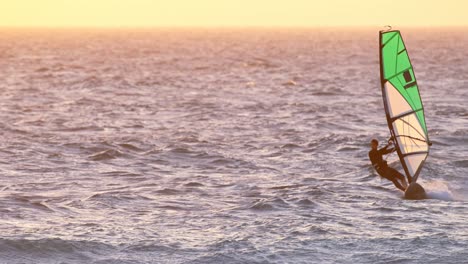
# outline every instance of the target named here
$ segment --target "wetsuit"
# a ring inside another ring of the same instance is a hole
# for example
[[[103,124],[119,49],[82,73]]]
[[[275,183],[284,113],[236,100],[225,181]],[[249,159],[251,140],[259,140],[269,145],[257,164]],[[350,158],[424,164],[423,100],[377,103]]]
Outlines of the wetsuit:
[[[369,157],[374,167],[379,175],[393,182],[396,187],[405,192],[405,189],[398,180],[398,179],[404,182],[405,180],[404,176],[396,170],[388,166],[386,161],[384,160],[382,156],[392,152],[396,149],[392,148],[389,148],[389,145],[387,145],[380,149],[376,150],[372,149],[369,153]]]

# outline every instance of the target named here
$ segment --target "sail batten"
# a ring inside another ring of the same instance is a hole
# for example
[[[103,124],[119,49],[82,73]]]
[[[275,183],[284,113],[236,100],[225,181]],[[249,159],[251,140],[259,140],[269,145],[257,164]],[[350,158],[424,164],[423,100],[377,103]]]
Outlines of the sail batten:
[[[401,35],[400,31],[396,30],[390,31],[380,31],[379,36],[380,58],[380,69],[382,93],[388,126],[391,134],[395,141],[395,146],[401,163],[407,176],[412,179],[412,182],[416,182],[423,165],[428,155],[430,144],[425,119],[424,110],[419,92],[419,88],[407,50]]]
[[[412,69],[412,65],[411,67],[406,68],[397,73],[392,76],[386,78],[387,80],[391,80],[396,77],[397,77],[403,73],[410,69]]]
[[[417,109],[409,112],[398,115],[399,116],[392,117],[392,122],[405,116],[408,115],[415,113],[417,113],[419,111],[423,111],[423,108],[419,109]]]

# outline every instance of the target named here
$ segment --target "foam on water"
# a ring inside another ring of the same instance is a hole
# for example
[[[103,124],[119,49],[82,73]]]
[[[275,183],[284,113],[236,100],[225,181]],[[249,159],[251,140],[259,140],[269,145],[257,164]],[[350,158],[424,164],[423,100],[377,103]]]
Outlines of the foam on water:
[[[454,195],[450,189],[448,183],[444,181],[440,180],[433,180],[431,181],[422,183],[426,191],[426,193],[429,199],[436,199],[448,201],[452,201],[456,199]]]

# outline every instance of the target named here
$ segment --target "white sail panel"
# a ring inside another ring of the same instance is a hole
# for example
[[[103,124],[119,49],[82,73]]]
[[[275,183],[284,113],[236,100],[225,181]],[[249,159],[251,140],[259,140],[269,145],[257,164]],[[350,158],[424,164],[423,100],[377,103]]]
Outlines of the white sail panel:
[[[402,154],[406,154],[416,152],[428,151],[429,147],[427,141],[426,135],[420,123],[419,122],[415,113],[408,115],[404,116],[398,119],[393,122],[394,134],[397,140],[401,150]]]
[[[387,81],[385,84],[385,91],[387,95],[386,97],[387,101],[387,105],[389,109],[389,113],[392,118],[400,115],[403,114],[411,112],[413,110],[406,100],[399,92],[391,83]]]
[[[426,158],[428,154],[427,153],[425,154],[415,154],[407,156],[404,159],[407,166],[408,170],[412,177],[413,176],[414,176],[419,168],[422,164]]]

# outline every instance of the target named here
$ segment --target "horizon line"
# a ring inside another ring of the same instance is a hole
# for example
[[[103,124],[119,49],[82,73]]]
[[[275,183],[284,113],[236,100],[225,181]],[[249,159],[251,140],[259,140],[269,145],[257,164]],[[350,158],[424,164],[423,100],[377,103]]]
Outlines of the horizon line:
[[[192,25],[136,25],[114,26],[96,25],[92,26],[88,25],[63,25],[59,26],[45,25],[36,26],[24,25],[0,25],[0,29],[107,29],[111,30],[122,29],[359,29],[380,28],[384,28],[388,25],[312,25]],[[437,29],[445,29],[449,28],[456,29],[468,29],[468,25],[403,25],[399,26],[392,26],[392,28],[424,29],[428,29],[432,28]]]

